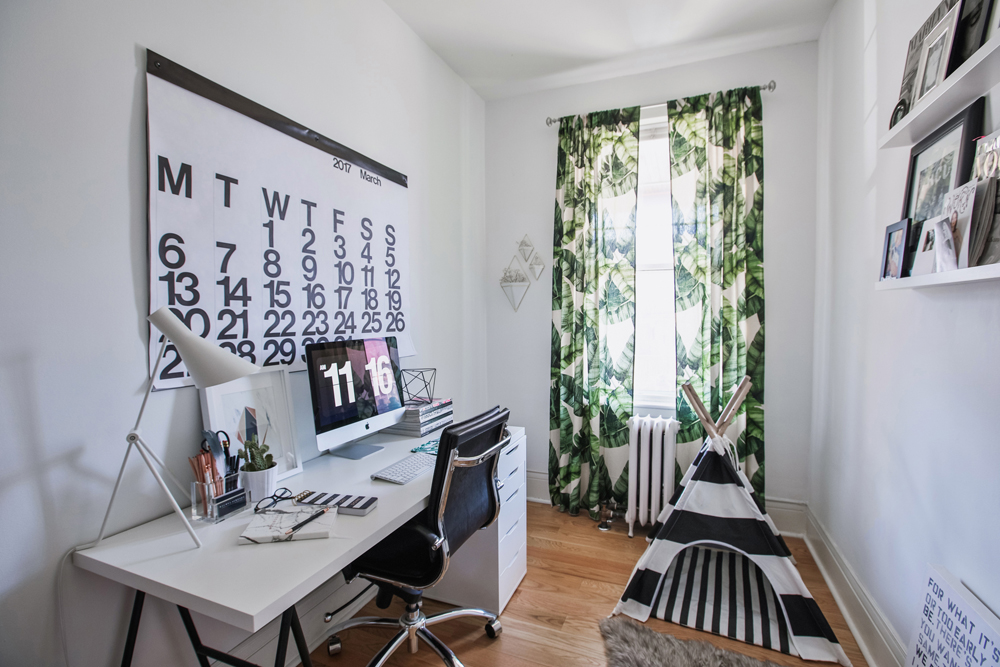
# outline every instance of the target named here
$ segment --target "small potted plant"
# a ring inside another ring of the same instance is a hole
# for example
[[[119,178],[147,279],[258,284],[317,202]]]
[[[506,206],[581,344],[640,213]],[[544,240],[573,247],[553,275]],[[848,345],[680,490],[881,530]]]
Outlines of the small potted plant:
[[[247,441],[244,448],[239,449],[238,456],[244,462],[240,469],[240,476],[241,484],[248,492],[250,497],[249,502],[256,502],[271,495],[275,492],[277,483],[277,466],[272,454],[268,453],[268,446],[262,443],[258,445],[257,435],[253,434]]]

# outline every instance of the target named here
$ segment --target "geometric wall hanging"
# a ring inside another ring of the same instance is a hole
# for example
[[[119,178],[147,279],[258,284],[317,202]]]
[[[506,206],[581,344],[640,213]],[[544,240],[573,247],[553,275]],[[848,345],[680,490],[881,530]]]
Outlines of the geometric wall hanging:
[[[514,256],[508,267],[504,269],[500,282],[501,287],[511,305],[516,312],[530,284],[528,277],[522,270],[519,262],[516,256]]]

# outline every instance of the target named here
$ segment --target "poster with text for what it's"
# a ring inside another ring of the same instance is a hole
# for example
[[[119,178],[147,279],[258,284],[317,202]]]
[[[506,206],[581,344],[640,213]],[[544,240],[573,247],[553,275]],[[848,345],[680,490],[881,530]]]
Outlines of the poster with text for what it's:
[[[147,51],[150,312],[168,305],[195,333],[258,365],[303,370],[305,346],[313,342],[395,336],[402,357],[414,354],[410,333],[407,203],[407,177],[153,53]],[[193,384],[176,350],[169,344],[153,383],[156,390]],[[159,352],[160,333],[152,328],[149,349],[151,370]]]
[[[1000,667],[1000,620],[967,588],[957,579],[940,566],[929,565],[921,605],[921,613],[908,650],[906,667]]]

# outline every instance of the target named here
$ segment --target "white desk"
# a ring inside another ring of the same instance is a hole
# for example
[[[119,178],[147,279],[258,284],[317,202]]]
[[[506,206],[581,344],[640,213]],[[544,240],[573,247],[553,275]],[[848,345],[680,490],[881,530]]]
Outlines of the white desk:
[[[100,546],[73,554],[76,566],[169,602],[251,632],[257,632],[427,506],[433,474],[427,474],[403,486],[369,479],[372,473],[408,455],[411,448],[429,439],[379,434],[364,441],[384,446],[383,450],[357,461],[326,455],[305,464],[303,473],[280,482],[296,493],[306,489],[378,496],[378,507],[366,516],[337,515],[335,533],[339,538],[256,545],[239,545],[237,539],[252,517],[250,510],[216,524],[195,525],[204,547],[195,548],[178,517],[174,513],[105,539]],[[255,586],[239,585],[239,573],[266,572],[266,576],[255,577]],[[509,426],[513,440],[521,437],[524,428]]]

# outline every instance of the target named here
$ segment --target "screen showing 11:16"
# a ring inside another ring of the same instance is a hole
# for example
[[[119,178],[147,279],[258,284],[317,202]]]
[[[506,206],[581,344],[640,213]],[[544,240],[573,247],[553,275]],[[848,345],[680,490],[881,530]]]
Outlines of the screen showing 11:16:
[[[318,404],[314,406],[319,412],[317,422],[318,431],[325,431],[335,427],[370,418],[403,407],[397,381],[398,369],[398,353],[394,338],[345,341],[325,344],[324,349],[316,351],[313,361],[316,365],[312,374],[316,384]]]

